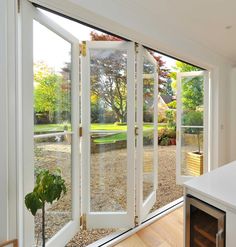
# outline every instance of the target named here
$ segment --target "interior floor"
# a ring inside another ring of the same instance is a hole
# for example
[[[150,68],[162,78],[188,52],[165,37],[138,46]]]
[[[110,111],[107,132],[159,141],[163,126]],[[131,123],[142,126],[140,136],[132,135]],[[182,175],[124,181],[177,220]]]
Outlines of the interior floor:
[[[135,234],[114,246],[117,247],[183,247],[183,211],[183,207],[180,207],[167,215],[161,218],[155,222],[150,225],[139,231]]]

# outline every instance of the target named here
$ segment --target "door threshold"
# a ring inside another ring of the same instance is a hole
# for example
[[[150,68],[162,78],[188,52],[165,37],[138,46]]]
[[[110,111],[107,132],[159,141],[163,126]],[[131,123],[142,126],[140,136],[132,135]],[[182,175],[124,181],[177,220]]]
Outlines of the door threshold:
[[[88,247],[110,247],[115,245],[134,234],[140,230],[146,227],[162,217],[166,215],[180,207],[184,205],[183,204],[184,197],[182,197],[153,212],[149,214],[146,220],[138,226],[130,229],[122,231],[118,231],[95,242],[87,246]]]

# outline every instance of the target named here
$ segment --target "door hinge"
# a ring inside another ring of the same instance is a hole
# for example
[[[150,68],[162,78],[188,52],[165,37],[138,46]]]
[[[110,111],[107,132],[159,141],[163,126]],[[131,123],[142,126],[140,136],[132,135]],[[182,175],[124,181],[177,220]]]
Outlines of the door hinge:
[[[20,13],[20,0],[17,0],[17,13]]]
[[[82,127],[79,127],[78,130],[78,137],[82,137]]]
[[[138,136],[139,132],[139,128],[137,127],[136,126],[134,130],[135,136]]]
[[[82,52],[81,50],[82,56],[84,56],[85,58],[86,54],[86,41],[82,41]]]
[[[86,214],[82,214],[80,217],[80,227],[83,229],[81,230],[86,230],[87,229]]]
[[[138,216],[135,216],[134,219],[134,225],[137,226],[139,225],[139,220]]]

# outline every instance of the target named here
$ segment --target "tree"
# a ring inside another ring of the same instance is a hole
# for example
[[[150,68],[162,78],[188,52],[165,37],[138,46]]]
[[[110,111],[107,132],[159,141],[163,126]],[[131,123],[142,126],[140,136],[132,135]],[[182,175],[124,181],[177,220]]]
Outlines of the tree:
[[[39,63],[34,65],[34,71],[35,69],[34,78],[35,83],[34,94],[34,106],[35,112],[40,113],[48,113],[49,121],[52,122],[54,118],[55,113],[60,114],[67,112],[70,112],[71,103],[70,100],[70,84],[65,81],[62,75],[56,73],[50,68],[45,64]]]
[[[106,52],[102,51],[96,54],[99,58],[95,56],[91,56],[91,96],[96,95],[98,100],[98,104],[102,105],[103,108],[106,107],[111,109],[116,114],[117,118],[120,122],[125,122],[127,117],[127,89],[126,74],[127,60],[126,55],[121,51],[117,50],[117,51]],[[165,68],[165,63],[159,54],[150,51],[151,54],[157,62],[158,66],[159,74],[159,84],[163,84],[158,86],[162,92],[167,89],[163,86],[166,81],[170,80],[169,73],[168,69]],[[122,41],[122,39],[106,34],[102,34],[95,32],[90,32],[91,40],[96,41]],[[148,88],[145,94],[150,100],[150,94],[154,92],[148,92]],[[152,83],[150,80],[146,80],[147,87],[150,87]],[[150,73],[150,69],[147,65],[145,68],[145,73]],[[93,107],[93,109],[97,109],[97,107]]]
[[[158,66],[158,70],[159,78],[158,76],[159,84],[159,91],[164,93],[168,95],[167,90],[171,91],[168,84],[170,83],[170,72],[168,68],[166,67],[166,63],[167,62],[163,61],[162,56],[157,53],[150,50],[149,51],[150,53],[154,58],[157,62]],[[93,41],[123,41],[123,39],[107,34],[100,33],[93,31],[90,34],[92,42]]]
[[[193,128],[189,127],[185,129],[185,133],[194,134],[197,136],[198,154],[201,154],[201,150],[200,143],[201,145],[200,134],[202,133],[203,119],[203,111],[204,87],[204,80],[202,76],[194,76],[190,77],[183,77],[181,82],[182,86],[182,98],[181,98],[183,106],[183,110],[182,117],[181,121],[184,126],[194,126]],[[178,61],[177,60],[175,69],[179,72],[185,72],[200,71],[201,69],[197,67]],[[176,85],[176,73],[172,73],[171,76]],[[195,126],[200,126],[198,127]]]
[[[182,79],[182,97],[183,109],[190,110],[195,110],[203,105],[204,93],[203,86],[204,88],[204,80],[202,76],[194,76],[192,77],[187,77]],[[183,72],[200,71],[201,69],[197,67],[178,61],[176,63],[176,67],[174,67],[175,70],[179,72]],[[169,75],[171,76],[173,81],[172,83],[172,87],[176,89],[176,72],[173,72]]]
[[[117,51],[105,52],[101,51],[99,52],[91,53],[91,72],[90,70],[91,78],[91,97],[96,96],[98,100],[98,104],[104,106],[100,108],[107,108],[107,110],[112,110],[116,115],[118,119],[117,120],[121,122],[125,122],[127,115],[127,88],[126,73],[127,59],[123,51],[115,50]]]
[[[170,70],[166,67],[166,63],[167,62],[163,61],[162,56],[157,53],[153,52],[154,51],[149,51],[150,53],[154,58],[157,62],[158,76],[158,82],[159,92],[166,95],[173,95],[173,92],[171,87],[171,83]]]

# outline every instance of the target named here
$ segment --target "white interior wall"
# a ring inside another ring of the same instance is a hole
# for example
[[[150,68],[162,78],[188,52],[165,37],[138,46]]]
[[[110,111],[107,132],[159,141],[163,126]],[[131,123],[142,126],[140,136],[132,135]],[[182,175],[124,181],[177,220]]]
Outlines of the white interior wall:
[[[218,149],[219,161],[219,165],[227,164],[230,160],[230,155],[229,151],[231,147],[230,143],[229,138],[231,138],[233,133],[230,132],[231,121],[230,118],[231,114],[229,108],[230,110],[230,82],[231,84],[230,76],[232,68],[233,67],[229,64],[225,63],[220,65],[219,70],[219,86],[217,108],[214,109],[213,114],[218,114],[218,116],[214,121],[218,121],[218,129],[219,127],[218,134],[219,142]],[[212,89],[213,93],[214,93],[214,88]],[[213,135],[217,134],[218,133],[213,133]],[[215,136],[212,137],[215,138]]]
[[[229,152],[229,157],[230,161],[236,160],[236,147],[235,143],[236,137],[236,99],[235,95],[236,89],[236,67],[234,67],[233,69],[232,67],[230,78],[231,81],[230,82],[229,100],[229,104],[227,108],[228,114],[230,114],[230,127],[228,136],[227,136],[230,147]]]

